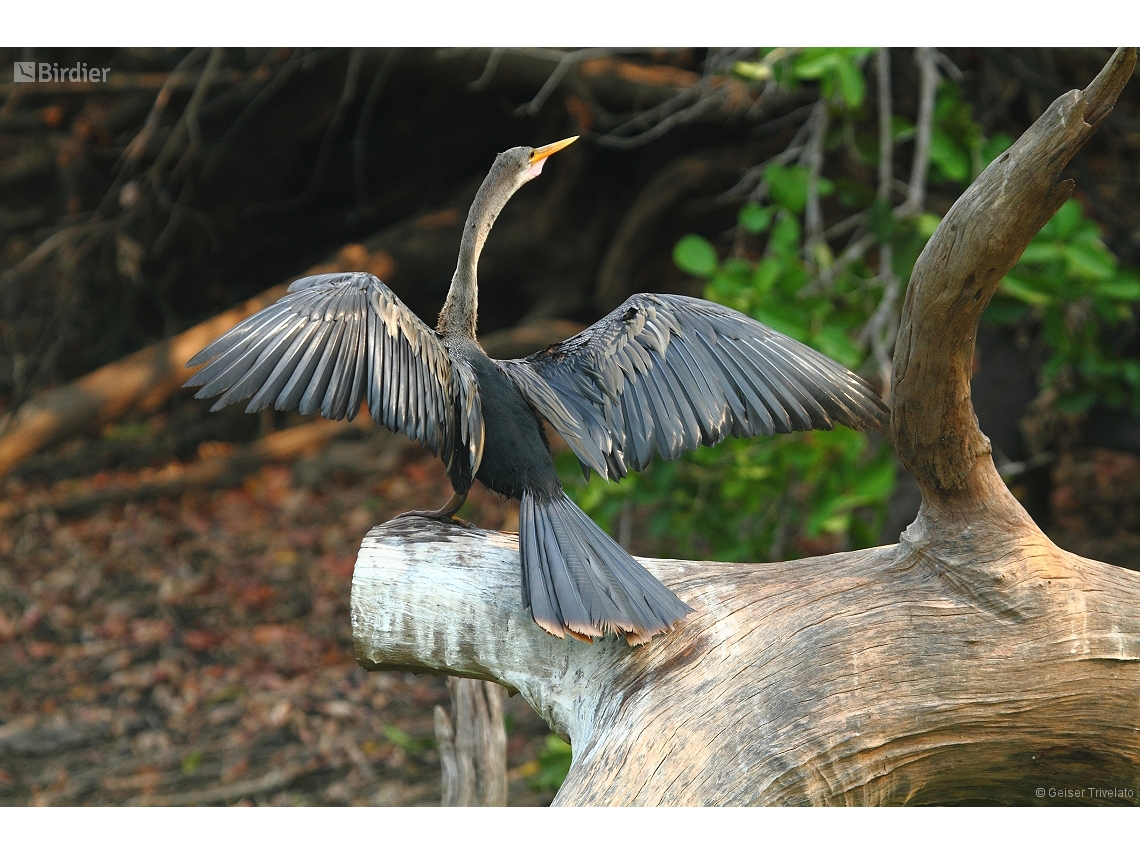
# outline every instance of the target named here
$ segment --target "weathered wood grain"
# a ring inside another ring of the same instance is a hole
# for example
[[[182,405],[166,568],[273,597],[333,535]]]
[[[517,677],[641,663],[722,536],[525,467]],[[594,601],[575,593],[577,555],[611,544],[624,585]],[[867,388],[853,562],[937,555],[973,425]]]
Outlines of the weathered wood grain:
[[[544,634],[520,605],[517,546],[514,536],[402,521],[373,529],[364,544],[354,577],[352,609],[358,659],[364,666],[430,671],[491,679],[519,692],[574,748],[574,762],[557,804],[875,804],[964,802],[1032,803],[1036,788],[1074,779],[1140,790],[1140,575],[1065,553],[1040,534],[988,523],[947,537],[913,526],[897,546],[778,564],[749,565],[641,560],[697,612],[675,632],[636,649],[610,637],[590,646]]]
[[[442,768],[442,806],[506,806],[507,799],[506,737],[502,711],[503,687],[490,682],[449,677],[447,681],[450,699],[450,713],[439,706],[434,707],[434,727]]]
[[[1121,50],[1086,91],[1065,94],[958,201],[920,258],[907,296],[894,366],[893,429],[900,456],[923,488],[923,509],[895,546],[776,564],[747,565],[641,560],[696,611],[673,632],[635,649],[612,637],[590,645],[546,635],[521,606],[516,537],[406,519],[372,529],[362,546],[353,581],[352,614],[358,661],[365,666],[445,673],[492,680],[519,692],[574,748],[573,765],[555,804],[670,804],[674,805],[1039,803],[1038,790],[1079,786],[1113,791],[1094,802],[1140,802],[1140,573],[1082,558],[1055,547],[1001,483],[969,402],[969,369],[978,319],[1003,274],[1073,188],[1059,171],[1107,113],[1135,65],[1135,50]]]

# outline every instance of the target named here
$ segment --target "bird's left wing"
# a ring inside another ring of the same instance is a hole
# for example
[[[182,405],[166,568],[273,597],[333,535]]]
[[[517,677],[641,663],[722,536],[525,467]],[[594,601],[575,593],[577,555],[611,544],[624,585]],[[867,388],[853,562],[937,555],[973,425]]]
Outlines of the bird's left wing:
[[[872,387],[863,379],[814,350],[722,305],[679,295],[637,294],[586,330],[525,359],[497,363],[531,404],[569,444],[583,463],[605,477],[622,478],[629,469],[644,470],[656,452],[667,460],[701,445],[713,445],[730,436],[768,435],[799,430],[830,429],[835,421],[856,428],[885,429],[889,413]]]
[[[477,389],[471,372],[456,371],[441,341],[383,282],[368,273],[340,273],[306,277],[293,283],[280,301],[246,319],[189,360],[190,367],[213,360],[184,385],[201,387],[196,398],[221,394],[212,411],[252,396],[246,410],[251,413],[273,405],[277,410],[298,409],[303,415],[319,411],[326,419],[352,419],[365,399],[373,420],[422,443],[450,466],[453,449],[466,449],[472,469],[477,471],[483,445],[483,429]]]

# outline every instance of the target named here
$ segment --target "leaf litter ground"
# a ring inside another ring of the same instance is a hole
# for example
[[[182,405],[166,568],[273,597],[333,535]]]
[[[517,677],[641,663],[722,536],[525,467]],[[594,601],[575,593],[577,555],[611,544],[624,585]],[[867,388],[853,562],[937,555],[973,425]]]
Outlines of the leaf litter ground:
[[[373,430],[360,439],[336,441],[318,454],[291,465],[267,465],[236,487],[102,506],[85,515],[67,516],[44,510],[12,514],[0,530],[0,803],[11,805],[269,804],[274,805],[438,805],[441,778],[431,722],[433,706],[448,703],[443,678],[365,671],[355,663],[349,618],[349,591],[356,550],[368,528],[406,509],[439,507],[451,493],[440,463],[404,439]],[[531,788],[548,728],[517,695],[507,703],[511,805],[547,805],[554,793]],[[5,495],[17,509],[40,508],[62,493],[130,483],[135,473],[103,471],[64,482],[32,478],[10,479]],[[476,489],[463,515],[484,528],[516,526],[517,506]],[[73,457],[91,451],[89,441],[70,450]]]

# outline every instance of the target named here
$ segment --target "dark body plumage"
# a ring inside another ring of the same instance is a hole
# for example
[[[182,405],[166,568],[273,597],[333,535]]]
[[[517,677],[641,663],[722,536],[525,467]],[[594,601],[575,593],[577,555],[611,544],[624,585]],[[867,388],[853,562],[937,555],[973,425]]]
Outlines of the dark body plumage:
[[[555,471],[548,442],[536,414],[516,387],[476,343],[461,339],[455,342],[447,342],[447,350],[453,361],[463,361],[472,368],[478,388],[485,436],[482,461],[476,478],[491,490],[514,499],[521,499],[525,491],[529,490],[545,498],[562,491]],[[462,480],[466,472],[450,472],[455,492],[466,493],[470,485],[470,476],[465,484]]]
[[[475,479],[497,493],[520,500],[519,534],[523,600],[539,625],[551,633],[589,639],[613,630],[635,644],[669,628],[691,610],[605,534],[565,495],[557,477],[543,426],[544,419],[569,443],[585,470],[614,479],[645,468],[656,454],[671,460],[684,451],[728,438],[830,428],[837,422],[858,428],[885,427],[888,411],[867,382],[807,347],[721,305],[677,295],[637,294],[585,331],[524,360],[490,360],[475,340],[477,258],[495,217],[516,189],[538,173],[545,158],[568,142],[537,149],[522,147],[500,154],[475,199],[464,232],[456,273],[436,330],[429,329],[379,280],[366,273],[331,274],[300,279],[279,302],[242,322],[192,359],[191,366],[213,360],[186,384],[203,386],[196,396],[222,395],[214,409],[251,396],[248,412],[270,406],[350,420],[365,401],[374,421],[418,440],[443,459],[456,494],[440,511],[410,513],[452,521]]]

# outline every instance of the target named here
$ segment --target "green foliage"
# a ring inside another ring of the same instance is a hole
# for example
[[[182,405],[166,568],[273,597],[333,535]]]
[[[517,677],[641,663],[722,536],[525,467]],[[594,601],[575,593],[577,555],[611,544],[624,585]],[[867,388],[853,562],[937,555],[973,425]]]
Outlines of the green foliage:
[[[940,83],[935,102],[934,119],[930,145],[930,167],[929,180],[933,183],[948,182],[965,187],[981,170],[981,152],[984,139],[979,126],[973,121],[971,105],[963,99],[959,90],[951,81],[944,80]]]
[[[682,238],[676,245],[673,252],[673,259],[678,268],[695,276],[707,277],[716,270],[718,263],[718,257],[715,249],[708,240],[698,235],[691,234]]]
[[[1077,201],[1070,199],[1039,232],[1001,284],[984,317],[991,322],[1002,324],[1039,324],[1050,354],[1044,368],[1045,382],[1057,389],[1057,407],[1065,412],[1082,413],[1098,400],[1112,406],[1128,405],[1140,413],[1140,359],[1120,357],[1116,341],[1135,332],[1134,302],[1140,301],[1140,276],[1124,268],[1103,243],[1099,226],[1084,215]]]
[[[673,462],[658,461],[646,472],[632,475],[615,484],[595,479],[577,491],[576,502],[595,519],[613,519],[627,500],[650,510],[649,532],[671,554],[727,561],[745,561],[792,555],[838,545],[860,548],[875,544],[894,480],[894,461],[885,443],[872,450],[869,437],[840,426],[835,431],[781,436],[767,440],[731,439],[714,448],[700,448]],[[562,476],[572,475],[574,459],[564,458]]]
[[[792,61],[792,72],[797,80],[819,80],[822,95],[830,100],[839,95],[848,108],[856,108],[862,105],[866,91],[866,82],[859,66],[861,61],[874,52],[874,48],[808,48],[797,54]]]
[[[537,762],[540,769],[528,777],[528,782],[533,789],[540,790],[548,790],[560,788],[570,769],[572,758],[572,750],[570,745],[555,735],[551,734],[546,737],[544,748],[538,753]]]
[[[764,169],[764,178],[769,187],[769,196],[776,206],[796,215],[803,213],[807,203],[809,190],[810,172],[806,166],[785,166],[774,164]],[[818,191],[821,198],[830,195],[834,189],[833,183],[826,178],[820,177],[818,181]]]

